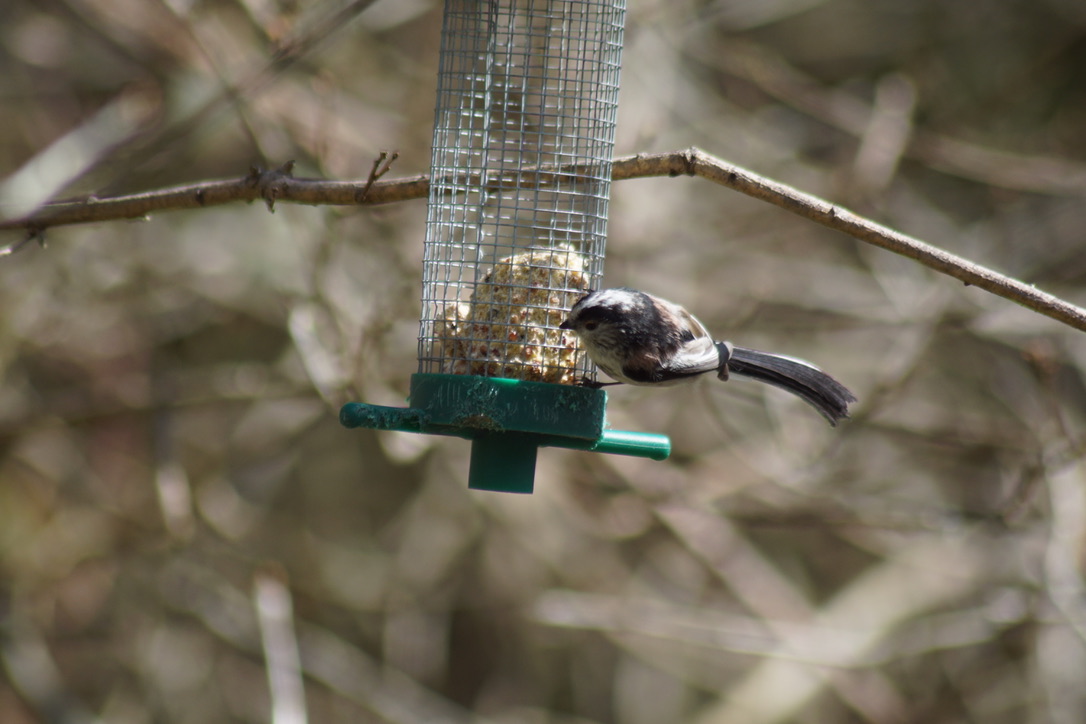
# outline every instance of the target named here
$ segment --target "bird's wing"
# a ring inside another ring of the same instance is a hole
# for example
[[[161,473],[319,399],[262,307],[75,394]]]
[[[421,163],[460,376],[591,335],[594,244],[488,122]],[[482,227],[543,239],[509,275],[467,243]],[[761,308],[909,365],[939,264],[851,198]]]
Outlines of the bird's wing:
[[[695,338],[706,338],[713,342],[712,337],[703,324],[686,309],[677,305],[671,304],[674,312],[685,324],[691,331]]]
[[[698,336],[684,344],[678,353],[672,358],[672,362],[669,367],[672,372],[682,375],[695,375],[717,370],[721,363],[720,354],[715,342],[709,336]]]
[[[684,327],[690,331],[693,338],[686,342],[672,359],[668,370],[676,377],[695,375],[717,370],[721,364],[720,354],[714,340],[704,325],[686,309],[674,303],[666,302],[671,312],[680,319]]]

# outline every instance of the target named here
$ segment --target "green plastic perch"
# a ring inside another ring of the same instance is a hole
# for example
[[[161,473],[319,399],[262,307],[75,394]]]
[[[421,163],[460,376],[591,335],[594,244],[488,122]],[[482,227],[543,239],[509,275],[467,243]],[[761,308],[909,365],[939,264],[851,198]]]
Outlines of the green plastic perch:
[[[461,437],[472,441],[469,488],[507,492],[532,493],[538,447],[550,446],[663,460],[670,455],[670,439],[664,435],[605,429],[606,393],[600,389],[466,375],[416,374],[411,377],[410,408],[400,408],[348,402],[340,411],[341,424],[349,428],[359,427]]]

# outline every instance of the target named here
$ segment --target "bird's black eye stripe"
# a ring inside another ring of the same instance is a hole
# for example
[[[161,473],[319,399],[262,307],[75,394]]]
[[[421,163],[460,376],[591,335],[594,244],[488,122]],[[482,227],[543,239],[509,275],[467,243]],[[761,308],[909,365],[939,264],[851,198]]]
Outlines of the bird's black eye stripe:
[[[592,321],[585,323],[584,328],[589,331],[595,330],[598,326],[598,322]]]

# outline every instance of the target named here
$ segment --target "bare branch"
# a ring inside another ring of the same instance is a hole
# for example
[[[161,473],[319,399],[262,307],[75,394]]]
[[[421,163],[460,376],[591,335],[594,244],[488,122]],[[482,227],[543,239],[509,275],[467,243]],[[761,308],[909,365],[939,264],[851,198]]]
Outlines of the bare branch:
[[[1086,310],[1036,288],[857,215],[844,208],[726,162],[694,147],[688,150],[625,157],[613,161],[613,180],[678,175],[697,176],[766,202],[860,240],[914,260],[930,268],[1017,303],[1081,331],[1086,331]],[[0,221],[0,230],[22,229],[37,235],[54,226],[146,217],[151,212],[197,208],[264,198],[271,210],[275,201],[316,205],[378,205],[427,197],[431,179],[425,175],[386,181],[378,181],[395,158],[395,154],[387,160],[379,158],[366,181],[333,181],[291,177],[291,163],[269,172],[256,169],[241,179],[197,183],[113,198],[88,198],[49,204],[26,218]],[[521,185],[551,186],[579,170],[574,165],[523,169],[515,180]],[[494,188],[508,187],[514,179],[503,178],[493,181]]]
[[[1086,310],[1027,284],[857,215],[844,208],[726,162],[695,148],[684,151],[628,157],[615,162],[613,179],[685,174],[700,177],[774,205],[827,227],[916,261],[930,268],[997,295],[1082,331],[1086,331]]]
[[[369,181],[332,181],[321,179],[296,178],[290,175],[291,169],[285,165],[270,171],[255,168],[241,178],[193,183],[127,195],[103,198],[92,196],[47,204],[30,216],[0,221],[0,230],[25,229],[42,229],[65,225],[144,218],[155,212],[193,209],[262,199],[268,202],[285,202],[314,205],[374,205],[425,198],[429,191],[429,176],[423,176],[372,183],[364,199],[362,193]]]
[[[27,227],[24,238],[5,247],[0,248],[0,257],[11,255],[19,251],[32,242],[37,241],[40,247],[44,248],[45,244],[45,235],[43,229],[36,227]]]
[[[383,150],[375,160],[369,176],[359,196],[359,202],[365,200],[368,195],[370,190],[375,182],[388,173],[392,166],[399,156],[399,152],[395,151],[390,155]]]

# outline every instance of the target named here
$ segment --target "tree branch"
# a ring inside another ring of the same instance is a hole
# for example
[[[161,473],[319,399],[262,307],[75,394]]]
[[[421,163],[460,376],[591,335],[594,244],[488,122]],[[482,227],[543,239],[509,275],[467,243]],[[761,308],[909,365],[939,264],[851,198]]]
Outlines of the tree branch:
[[[857,215],[841,207],[726,162],[695,148],[680,151],[622,157],[613,162],[612,180],[685,175],[700,177],[766,202],[860,240],[914,260],[930,268],[1014,302],[1082,331],[1086,331],[1086,310],[1036,288]],[[44,230],[55,226],[146,217],[151,212],[207,207],[262,198],[273,211],[276,201],[316,205],[377,205],[428,197],[430,182],[428,175],[381,181],[377,169],[364,181],[333,181],[292,177],[290,163],[271,171],[255,169],[240,179],[197,183],[112,198],[90,198],[48,204],[26,218],[0,221],[0,230],[24,229],[30,238],[39,238]],[[525,169],[519,175],[519,183],[549,186],[577,171],[576,165]],[[510,178],[496,179],[494,188],[508,187]],[[25,242],[0,250],[0,255],[9,254]]]
[[[425,198],[429,191],[429,177],[424,175],[386,181],[332,181],[320,179],[295,178],[291,174],[293,164],[289,162],[274,170],[251,169],[249,175],[236,179],[201,182],[170,187],[135,194],[103,198],[93,196],[47,204],[31,215],[23,218],[0,221],[0,230],[24,229],[38,232],[58,226],[107,221],[141,219],[154,212],[193,209],[263,199],[272,211],[278,201],[314,205],[373,205]]]
[[[914,260],[934,270],[985,290],[1082,331],[1086,331],[1086,310],[1034,287],[922,241],[859,216],[841,207],[783,184],[770,180],[693,148],[683,152],[630,158],[629,177],[658,175],[660,165],[675,168],[676,156],[685,159],[683,173],[701,177],[774,205],[827,227],[847,234],[860,240]]]

